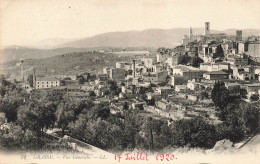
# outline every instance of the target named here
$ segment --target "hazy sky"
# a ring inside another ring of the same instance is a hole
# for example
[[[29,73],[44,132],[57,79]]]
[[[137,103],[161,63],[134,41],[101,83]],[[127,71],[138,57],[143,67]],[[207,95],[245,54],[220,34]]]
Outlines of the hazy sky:
[[[119,31],[140,30],[151,28],[160,28],[167,29],[179,27],[203,27],[205,21],[211,21],[211,29],[221,30],[231,28],[236,28],[240,29],[249,28],[256,28],[260,29],[260,0],[170,0],[101,0],[12,0],[0,0],[1,5],[0,34],[2,45],[29,45],[44,39],[53,38],[82,38],[105,32]]]

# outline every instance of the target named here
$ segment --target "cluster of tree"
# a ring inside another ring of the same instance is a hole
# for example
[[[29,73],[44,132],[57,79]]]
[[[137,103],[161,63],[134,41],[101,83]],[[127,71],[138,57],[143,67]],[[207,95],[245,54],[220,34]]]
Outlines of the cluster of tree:
[[[84,84],[84,82],[94,81],[96,79],[96,75],[95,74],[91,75],[90,73],[82,73],[84,74],[77,75],[77,79],[79,84]]]
[[[240,141],[246,135],[251,134],[257,132],[258,129],[259,131],[259,120],[260,116],[259,107],[253,105],[242,101],[237,97],[230,96],[229,91],[225,86],[224,83],[221,83],[217,82],[214,86],[211,97],[216,107],[218,118],[224,122],[222,124],[218,126],[217,131],[219,134],[220,139],[227,138],[234,142]]]
[[[8,129],[8,125],[3,126],[0,131],[0,146],[4,149],[36,149],[44,147],[46,143],[45,140],[45,135],[44,131],[51,128],[57,127],[62,129],[63,134],[69,123],[75,121],[80,113],[85,112],[91,108],[92,108],[93,104],[91,100],[76,99],[56,90],[35,90],[29,94],[28,94],[21,89],[15,87],[17,86],[9,82],[9,83],[2,79],[2,85],[5,90],[5,94],[0,97],[0,112],[5,113],[5,117],[7,118],[7,122],[11,125]],[[1,120],[1,127],[6,121]]]
[[[136,149],[141,150],[159,151],[168,148],[166,147],[185,146],[211,148],[215,143],[215,127],[207,123],[200,117],[189,120],[181,120],[173,122],[169,127],[166,120],[160,119],[154,119],[139,111],[133,110],[128,110],[122,114],[113,115],[108,113],[104,115],[98,114],[93,117],[93,113],[89,112],[80,114],[77,120],[69,124],[69,131],[71,135],[83,141],[104,149],[112,151],[124,151]],[[106,106],[99,108],[104,113],[106,113]]]
[[[108,86],[108,90],[107,94],[114,95],[112,96],[116,95],[119,95],[120,91],[121,93],[121,88],[119,88],[116,81],[112,80],[108,80],[107,82]]]
[[[185,54],[185,46],[181,45],[180,46],[176,46],[173,50],[173,52],[177,55],[175,56],[180,56]]]
[[[213,54],[213,58],[215,59],[216,58],[220,58],[224,57],[224,54],[223,49],[221,45],[218,45],[216,49],[216,53]]]
[[[201,62],[202,63],[203,63],[203,59],[201,59],[201,58],[197,56],[191,57],[189,55],[185,54],[186,55],[179,56],[178,59],[178,64],[187,65],[189,64],[194,67],[199,67]]]

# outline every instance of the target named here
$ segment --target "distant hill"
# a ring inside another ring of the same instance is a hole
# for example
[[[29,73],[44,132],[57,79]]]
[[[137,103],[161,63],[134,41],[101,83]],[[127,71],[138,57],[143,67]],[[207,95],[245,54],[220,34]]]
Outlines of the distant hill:
[[[31,58],[34,59],[45,58],[63,54],[74,52],[83,52],[87,50],[83,48],[79,49],[80,48],[67,48],[47,49],[41,49],[25,47],[17,46],[11,46],[1,50],[1,60],[6,62],[7,61],[23,59],[27,59]]]
[[[45,39],[38,42],[33,45],[32,47],[36,48],[47,49],[53,49],[58,48],[57,45],[61,45],[66,43],[78,40],[80,39],[72,39],[56,38],[48,38],[50,39]]]
[[[77,52],[99,51],[112,52],[122,51],[123,49],[128,51],[139,50],[152,51],[156,50],[154,48],[138,47],[130,47],[126,48],[122,47],[102,47],[104,46],[96,47],[83,48],[67,47],[51,49],[41,49],[25,47],[17,46],[10,46],[1,50],[0,63],[14,60],[27,59],[38,59],[51,57],[59,55]]]
[[[64,54],[75,52],[83,52],[97,50],[104,50],[108,52],[113,51],[120,51],[125,48],[133,50],[147,50],[151,49],[153,50],[159,47],[163,47],[172,48],[181,44],[182,39],[184,35],[189,33],[189,28],[175,28],[171,29],[149,29],[141,31],[114,32],[105,33],[77,40],[73,39],[66,39],[56,38],[43,40],[38,43],[38,47],[57,47],[53,49],[38,49],[36,45],[31,47],[12,46],[5,48],[1,50],[1,61],[7,61],[21,59],[26,59],[30,58],[34,59],[45,58],[54,56]],[[243,29],[243,37],[247,37],[250,35],[260,35],[260,29]],[[225,33],[229,35],[235,35],[237,29],[226,29],[228,30],[221,31],[211,30],[211,33]],[[203,34],[203,28],[193,28],[193,34],[196,35]],[[65,42],[69,40],[69,42]]]
[[[107,33],[101,34],[86,38],[60,45],[60,47],[98,47],[102,46],[121,47],[157,47],[155,48],[162,47],[167,47],[172,48],[176,46],[181,44],[182,39],[184,35],[189,33],[189,28],[174,28],[172,29],[149,29],[141,31],[114,32]],[[250,35],[260,35],[260,29],[243,29],[243,37],[247,37]],[[235,35],[237,29],[228,29],[223,31],[211,30],[212,33],[225,33],[229,35]],[[203,28],[193,28],[193,34],[197,35],[199,34],[203,34]]]

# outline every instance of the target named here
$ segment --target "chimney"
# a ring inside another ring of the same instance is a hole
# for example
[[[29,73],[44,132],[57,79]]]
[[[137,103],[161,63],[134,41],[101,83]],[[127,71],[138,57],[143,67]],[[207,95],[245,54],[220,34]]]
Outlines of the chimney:
[[[192,38],[192,34],[193,36],[192,31],[192,27],[190,27],[189,36],[189,38]]]
[[[21,81],[24,82],[24,73],[23,70],[24,72],[23,67],[23,62],[25,61],[21,60]]]
[[[33,87],[36,87],[36,81],[35,68],[33,68]]]
[[[135,58],[133,61],[133,75],[135,79]]]

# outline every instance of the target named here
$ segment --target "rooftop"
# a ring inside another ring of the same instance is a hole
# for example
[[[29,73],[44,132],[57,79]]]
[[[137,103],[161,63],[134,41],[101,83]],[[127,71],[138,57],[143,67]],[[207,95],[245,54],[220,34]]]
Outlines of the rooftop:
[[[208,72],[205,74],[215,75],[216,74],[220,74],[227,75],[228,73],[221,71],[211,71],[213,72]]]
[[[183,65],[178,65],[173,68],[174,69],[181,69],[183,71],[201,71],[197,68]]]
[[[260,87],[260,83],[255,83],[251,84],[246,84],[246,86],[251,87]]]
[[[48,77],[36,77],[36,81],[58,81],[59,79],[54,77],[50,77],[46,76]]]

